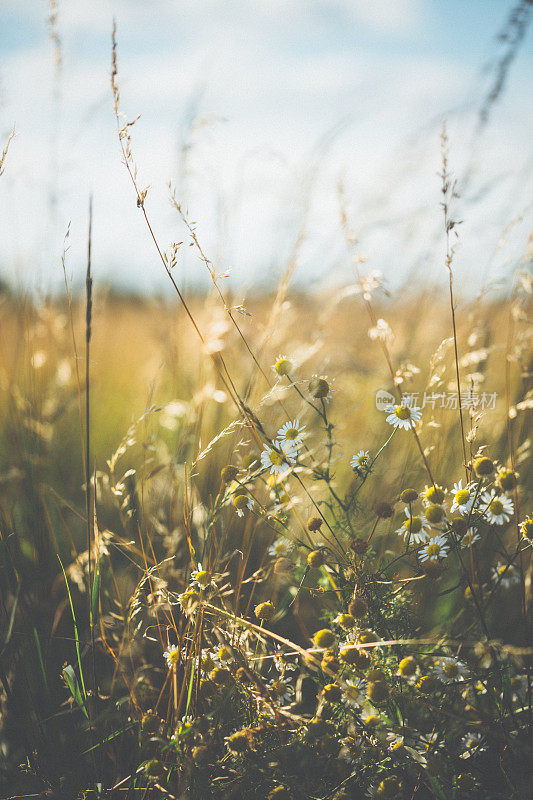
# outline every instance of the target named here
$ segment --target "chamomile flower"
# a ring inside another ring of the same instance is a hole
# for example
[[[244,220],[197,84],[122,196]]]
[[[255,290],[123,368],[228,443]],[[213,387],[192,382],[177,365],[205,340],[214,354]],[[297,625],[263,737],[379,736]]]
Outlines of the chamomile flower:
[[[294,447],[284,443],[277,450],[266,446],[261,454],[261,461],[263,468],[270,469],[271,474],[280,474],[291,468],[296,459],[296,451]]]
[[[216,585],[215,581],[214,581],[210,572],[203,569],[202,564],[198,561],[197,569],[191,572],[191,582],[197,586],[201,589],[206,589],[210,585]]]
[[[411,429],[421,418],[421,409],[416,406],[410,407],[403,398],[400,405],[395,406],[391,404],[384,409],[388,414],[386,421],[395,428],[400,428],[406,430]]]
[[[364,708],[361,714],[361,718],[365,725],[371,728],[375,729],[379,727],[384,723],[380,715],[375,711],[373,707]]]
[[[492,569],[492,579],[494,583],[501,586],[502,588],[507,589],[519,584],[521,580],[519,570],[511,564],[499,563]]]
[[[177,603],[185,614],[192,614],[201,598],[200,594],[196,590],[192,585],[184,592],[177,596]]]
[[[169,670],[177,663],[179,659],[179,655],[180,651],[178,645],[170,645],[164,653],[164,658],[166,659]]]
[[[289,358],[284,355],[279,355],[272,369],[276,372],[279,377],[289,376],[293,373],[294,366],[293,362]]]
[[[481,538],[475,527],[469,527],[461,539],[460,544],[461,548],[468,548],[472,545],[481,540]]]
[[[453,497],[452,505],[450,509],[451,513],[458,510],[461,515],[468,515],[472,510],[474,503],[476,488],[474,483],[467,483],[463,489],[462,480],[454,484],[452,491]]]
[[[423,766],[426,766],[427,762],[426,756],[414,747],[414,742],[411,737],[392,731],[389,731],[386,736],[386,741],[390,752],[396,755],[402,754],[407,755]]]
[[[533,521],[530,517],[526,517],[523,521],[520,526],[520,532],[522,536],[523,541],[527,544],[533,545]]]
[[[505,525],[510,519],[514,512],[514,505],[512,499],[503,495],[497,495],[494,493],[486,493],[482,495],[481,501],[484,505],[485,509],[485,516],[490,524],[497,525]]]
[[[421,561],[443,559],[449,554],[449,547],[444,536],[439,535],[429,539],[425,545],[419,552],[419,557]]]
[[[362,706],[366,698],[363,689],[363,684],[361,680],[347,680],[343,688],[342,702],[346,705],[351,707],[358,706]]]
[[[440,486],[436,484],[430,486],[426,485],[423,494],[422,492],[422,497],[424,504],[429,505],[437,504],[438,505],[442,505],[444,501],[446,496],[447,490]]]
[[[268,688],[277,705],[282,706],[291,700],[294,694],[294,686],[281,678],[276,678],[268,684]]]
[[[237,515],[240,517],[244,517],[244,509],[246,508],[251,511],[254,507],[254,502],[253,498],[249,495],[245,494],[237,494],[233,499],[233,504],[236,510]]]
[[[433,732],[421,735],[419,740],[421,745],[423,749],[426,753],[434,753],[440,750],[444,747],[444,742],[439,738],[439,734],[434,731]]]
[[[280,445],[284,445],[285,444],[294,447],[301,445],[303,439],[305,427],[300,422],[297,418],[284,424],[277,432],[277,440]]]
[[[477,732],[471,732],[462,737],[461,742],[464,749],[460,756],[463,759],[467,759],[476,754],[486,750],[486,743],[482,735]]]
[[[423,515],[411,515],[409,510],[407,507],[405,510],[406,519],[396,533],[402,536],[406,539],[416,544],[420,544],[428,539],[427,521]]]
[[[268,551],[269,555],[277,557],[285,557],[291,552],[293,548],[293,544],[288,538],[284,537],[280,537],[274,541],[274,543],[270,546]]]
[[[225,665],[234,661],[234,657],[231,648],[226,645],[221,645],[221,646],[213,657],[214,661],[219,664]]]
[[[354,455],[350,461],[350,465],[354,471],[360,474],[365,472],[369,469],[371,462],[369,451],[365,450],[361,450],[354,454]]]
[[[341,740],[341,748],[338,755],[338,758],[345,761],[349,764],[355,764],[360,757],[363,749],[362,740],[351,736],[347,736]]]
[[[435,672],[440,681],[446,684],[450,684],[464,681],[469,675],[468,667],[458,659],[454,657],[439,656],[434,663]]]

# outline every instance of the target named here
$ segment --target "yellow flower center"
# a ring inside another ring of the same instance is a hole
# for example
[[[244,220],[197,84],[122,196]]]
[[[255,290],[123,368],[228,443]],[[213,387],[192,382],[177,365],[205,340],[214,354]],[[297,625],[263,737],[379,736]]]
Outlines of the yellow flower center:
[[[432,558],[438,557],[440,553],[441,549],[441,547],[438,543],[434,543],[427,546],[427,554]]]
[[[277,452],[273,450],[272,450],[269,455],[270,460],[272,465],[279,466],[283,464],[283,457]]]
[[[205,587],[209,584],[210,580],[210,575],[208,571],[202,570],[197,573],[196,580],[200,586]]]
[[[432,486],[427,489],[425,493],[426,500],[431,503],[440,504],[443,502],[445,495],[444,491],[441,487],[437,486]]]
[[[168,655],[168,660],[171,665],[173,665],[177,663],[179,659],[179,650],[175,649],[177,650],[172,650]]]
[[[395,410],[395,415],[401,420],[406,420],[410,419],[411,415],[410,409],[406,406],[402,405],[398,405]]]
[[[497,516],[501,515],[504,509],[503,503],[499,499],[495,499],[489,504],[489,509],[491,513]]]
[[[291,372],[292,364],[290,360],[285,358],[281,358],[276,361],[275,366],[275,370],[279,376],[287,375]]]
[[[414,516],[406,520],[405,525],[406,530],[411,533],[419,533],[422,529],[422,519],[418,516]]]
[[[466,489],[460,489],[455,495],[455,502],[461,506],[466,504],[470,499],[470,492]]]
[[[224,646],[219,649],[218,656],[221,661],[224,662],[231,660],[231,651],[226,647]]]
[[[279,680],[273,683],[271,687],[271,691],[274,696],[278,698],[282,697],[286,690],[286,685],[283,681]]]
[[[444,515],[444,510],[441,505],[434,504],[427,507],[426,512],[426,518],[432,523],[437,523],[441,521]]]
[[[345,694],[346,698],[350,701],[356,701],[360,696],[360,690],[355,686],[347,686],[345,689]]]
[[[446,662],[443,666],[443,670],[446,675],[451,678],[456,677],[461,673],[457,665],[458,664]]]
[[[288,440],[293,440],[297,438],[299,433],[298,428],[292,427],[291,427],[286,430],[285,434],[285,438]]]

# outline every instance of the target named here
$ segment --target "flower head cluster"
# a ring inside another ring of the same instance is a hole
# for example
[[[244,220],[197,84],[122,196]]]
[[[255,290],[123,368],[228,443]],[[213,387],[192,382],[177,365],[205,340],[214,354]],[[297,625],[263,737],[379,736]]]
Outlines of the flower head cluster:
[[[272,475],[278,475],[283,473],[292,468],[296,461],[298,453],[303,441],[305,428],[297,418],[286,423],[278,430],[277,435],[272,447],[266,445],[261,454],[261,463],[264,469],[269,469]]]

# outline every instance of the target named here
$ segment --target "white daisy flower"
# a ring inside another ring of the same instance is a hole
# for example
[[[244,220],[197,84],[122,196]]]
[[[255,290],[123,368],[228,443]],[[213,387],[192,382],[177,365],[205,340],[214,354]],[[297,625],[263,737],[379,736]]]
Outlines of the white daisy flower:
[[[520,532],[522,536],[523,542],[526,544],[533,545],[533,521],[530,517],[526,517],[520,525]]]
[[[215,581],[214,581],[210,572],[203,569],[202,564],[198,561],[197,569],[191,572],[191,582],[196,584],[200,589],[204,589],[211,585],[216,585]]]
[[[395,732],[391,731],[386,734],[386,739],[389,751],[397,755],[403,753],[409,755],[416,761],[423,766],[427,765],[427,760],[424,754],[417,750],[414,746],[414,742],[410,738]]]
[[[460,542],[460,546],[463,548],[468,548],[472,545],[481,540],[481,538],[475,527],[469,527],[463,536]]]
[[[438,535],[437,536],[430,538],[425,545],[419,552],[419,557],[421,561],[441,559],[445,558],[449,552],[449,547],[444,536]]]
[[[250,495],[246,494],[237,494],[233,499],[233,504],[236,510],[237,515],[240,517],[244,517],[244,509],[246,508],[251,511],[254,507],[254,500]]]
[[[178,662],[179,656],[179,647],[176,645],[170,645],[164,653],[164,658],[166,659],[169,670]]]
[[[427,521],[423,515],[411,515],[409,509],[405,508],[406,519],[396,533],[402,536],[406,539],[416,544],[419,544],[426,541],[429,537],[429,533],[427,527]]]
[[[488,492],[482,495],[481,502],[486,506],[485,511],[485,516],[490,524],[499,525],[504,525],[510,520],[514,512],[514,505],[512,499],[503,495],[498,495]]]
[[[482,735],[476,731],[472,733],[469,733],[462,737],[461,741],[464,751],[460,754],[460,758],[467,759],[476,754],[486,750],[486,743]]]
[[[284,355],[279,355],[276,361],[272,368],[276,372],[279,377],[289,376],[293,373],[294,365],[291,359]]]
[[[364,705],[363,704],[366,698],[363,689],[363,684],[361,680],[347,680],[343,688],[342,702],[346,705],[351,707]]]
[[[294,688],[290,683],[280,678],[276,678],[268,684],[268,688],[277,705],[282,706],[286,704],[294,696]]]
[[[371,461],[369,451],[365,450],[361,450],[355,453],[350,461],[350,465],[354,471],[359,472],[357,473],[365,472],[369,469]]]
[[[467,483],[465,487],[462,486],[462,479],[459,482],[454,484],[452,491],[453,497],[452,505],[450,509],[451,513],[458,510],[461,515],[469,515],[473,507],[476,489],[476,488],[474,483]]]
[[[305,426],[303,426],[297,418],[284,424],[277,432],[277,440],[280,445],[287,444],[297,448],[302,443],[304,434]]]
[[[270,469],[271,474],[280,474],[290,469],[295,462],[297,453],[294,448],[285,443],[275,450],[267,446],[261,453],[261,461],[263,468]]]
[[[234,661],[233,651],[226,645],[221,645],[221,646],[213,657],[213,660],[220,664],[225,665]]]
[[[341,748],[337,757],[345,761],[349,764],[355,764],[361,755],[363,749],[361,740],[352,736],[347,736],[341,740]]]
[[[434,663],[434,668],[437,676],[441,682],[448,684],[464,681],[469,675],[469,671],[466,665],[458,659],[454,657],[439,656]]]
[[[439,740],[439,734],[436,732],[432,732],[420,736],[420,743],[426,753],[434,753],[444,747],[444,742],[441,740]]]
[[[269,555],[277,557],[286,557],[291,552],[293,548],[293,544],[288,538],[284,537],[280,537],[274,541],[274,543],[270,546],[268,551]]]
[[[407,401],[402,398],[400,405],[395,406],[391,404],[384,409],[388,414],[386,421],[395,428],[400,428],[406,430],[411,429],[421,418],[421,409],[416,406],[409,407]]]
[[[511,564],[499,563],[492,569],[492,579],[494,583],[501,586],[506,589],[510,588],[519,584],[521,580],[521,578],[519,570]]]
[[[369,727],[374,729],[379,727],[384,723],[381,717],[372,707],[364,708],[361,714],[361,718],[365,725]]]

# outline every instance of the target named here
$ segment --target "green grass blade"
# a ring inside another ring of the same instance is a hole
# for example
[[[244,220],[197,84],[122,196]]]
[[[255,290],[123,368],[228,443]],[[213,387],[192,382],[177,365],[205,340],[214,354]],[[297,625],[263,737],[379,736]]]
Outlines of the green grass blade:
[[[85,687],[81,657],[78,631],[75,613],[67,577],[63,565],[59,556],[58,558],[64,577],[68,595],[71,612],[73,620],[75,639],[77,656],[81,685],[84,699],[86,699],[87,695]]]
[[[49,689],[45,667],[38,633],[36,628],[33,626],[33,630],[38,656],[43,682],[47,695],[49,695]]]

